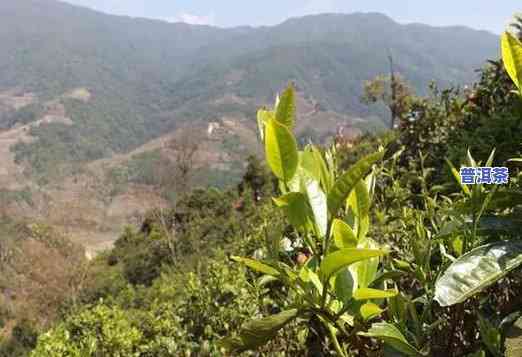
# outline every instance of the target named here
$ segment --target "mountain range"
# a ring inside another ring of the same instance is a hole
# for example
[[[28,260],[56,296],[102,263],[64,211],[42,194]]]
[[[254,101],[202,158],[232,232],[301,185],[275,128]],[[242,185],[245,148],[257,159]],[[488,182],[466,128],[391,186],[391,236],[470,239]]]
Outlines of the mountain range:
[[[290,81],[295,82],[299,95],[300,132],[319,138],[330,135],[339,124],[361,129],[384,127],[387,120],[381,108],[369,108],[360,102],[364,81],[388,71],[388,56],[392,55],[397,69],[419,93],[424,93],[432,80],[442,87],[472,83],[476,76],[475,71],[488,59],[498,57],[498,35],[463,27],[435,27],[419,24],[400,24],[379,13],[327,14],[290,19],[273,27],[220,28],[109,15],[54,0],[0,1],[0,160],[0,199],[5,201],[8,213],[47,216],[64,210],[64,202],[79,198],[78,191],[95,193],[83,198],[83,207],[69,209],[67,216],[53,219],[68,227],[80,215],[85,222],[75,223],[90,231],[111,230],[109,222],[124,223],[135,210],[144,210],[143,197],[149,197],[150,182],[133,178],[143,176],[143,168],[163,151],[165,141],[196,130],[204,133],[203,148],[198,156],[203,176],[209,178],[204,184],[227,184],[241,173],[244,155],[256,151],[255,114],[257,107],[271,103],[277,93]],[[93,182],[87,188],[78,186],[78,182]],[[111,216],[120,207],[119,220]],[[111,186],[110,195],[100,188]],[[211,135],[213,127],[221,129]]]

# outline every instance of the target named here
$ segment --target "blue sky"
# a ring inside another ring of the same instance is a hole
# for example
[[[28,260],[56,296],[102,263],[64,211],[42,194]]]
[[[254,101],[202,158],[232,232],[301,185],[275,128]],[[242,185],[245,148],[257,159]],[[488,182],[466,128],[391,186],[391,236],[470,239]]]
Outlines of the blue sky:
[[[108,13],[133,16],[203,24],[209,24],[224,27],[244,25],[271,25],[279,23],[290,17],[327,12],[342,12],[346,13],[358,11],[368,12],[373,11],[382,12],[402,23],[418,22],[434,25],[464,25],[478,29],[483,29],[498,33],[502,32],[514,13],[522,11],[522,3],[518,0],[441,0],[435,1],[403,0],[247,0],[64,0],[71,3],[85,6]]]

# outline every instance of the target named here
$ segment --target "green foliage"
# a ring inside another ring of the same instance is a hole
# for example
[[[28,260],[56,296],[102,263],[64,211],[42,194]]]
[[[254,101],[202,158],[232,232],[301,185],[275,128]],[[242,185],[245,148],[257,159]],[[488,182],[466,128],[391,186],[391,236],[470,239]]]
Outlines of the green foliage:
[[[296,237],[303,242],[303,248],[312,254],[311,258],[297,264],[287,265],[284,259],[278,259],[278,249],[272,245],[267,247],[270,259],[258,261],[246,258],[234,258],[257,272],[268,275],[284,284],[290,292],[288,298],[294,309],[251,322],[242,327],[241,332],[222,341],[222,345],[234,351],[241,351],[260,347],[277,335],[277,331],[299,315],[302,319],[312,321],[319,318],[332,339],[332,344],[339,355],[348,355],[339,342],[339,338],[349,340],[360,326],[349,323],[356,316],[364,320],[356,306],[369,300],[390,298],[396,295],[396,291],[392,292],[366,288],[376,278],[377,270],[367,269],[366,264],[360,269],[346,269],[357,264],[368,263],[371,258],[381,257],[387,253],[383,250],[366,248],[370,197],[365,179],[374,164],[384,156],[381,152],[363,158],[345,173],[337,173],[330,152],[326,153],[326,161],[321,152],[312,146],[298,153],[293,135],[285,123],[293,126],[294,105],[293,87],[289,86],[281,100],[276,103],[276,115],[262,110],[258,117],[266,150],[267,160],[274,174],[278,177],[282,196],[273,199],[277,206],[283,207]],[[344,217],[353,224],[348,229],[356,231],[354,248],[336,249],[332,243],[331,226],[340,226],[338,217]],[[291,116],[284,111],[292,111]],[[327,336],[319,336],[320,341]]]
[[[488,207],[496,204],[491,202],[495,199],[495,189],[486,194],[483,185],[474,185],[471,190],[463,184],[462,188],[468,199],[460,210],[472,214],[471,238],[464,232],[460,254],[466,253],[453,262],[436,284],[435,297],[442,306],[448,306],[462,302],[494,283],[522,264],[520,256],[519,242],[498,242],[487,245],[483,245],[468,252],[469,247],[474,247],[477,243],[477,236],[483,214]],[[503,37],[502,43],[503,51],[503,59],[508,73],[518,87],[520,86],[518,74],[522,69],[522,63],[519,58],[522,47],[518,40],[506,33]],[[468,150],[468,164],[473,167],[478,166]],[[495,152],[493,150],[485,166],[491,166]],[[502,219],[496,216],[492,219]]]
[[[111,294],[107,302],[85,307],[73,313],[62,323],[47,333],[40,336],[37,348],[32,353],[36,356],[49,356],[70,354],[80,356],[115,355],[157,356],[224,355],[217,341],[231,331],[237,328],[250,316],[259,314],[259,309],[270,309],[272,304],[264,289],[252,285],[243,269],[226,261],[224,254],[218,254],[216,259],[207,261],[196,268],[195,272],[177,272],[166,270],[147,291],[130,287],[124,288],[119,292]],[[279,347],[296,352],[297,346],[278,338]]]
[[[518,126],[520,99],[505,70],[493,63],[482,71],[480,80],[473,88],[477,95],[451,89],[439,91],[433,86],[430,96],[411,98],[411,111],[403,114],[398,130],[377,136],[366,135],[350,145],[322,148],[309,145],[300,149],[293,134],[295,105],[292,85],[282,94],[273,111],[261,109],[257,119],[272,175],[266,172],[259,161],[252,157],[238,190],[197,189],[178,199],[173,210],[156,210],[146,217],[140,230],[127,229],[109,253],[98,256],[93,263],[93,281],[86,285],[80,297],[64,310],[65,318],[39,338],[34,355],[69,355],[219,356],[237,352],[265,356],[321,355],[394,356],[498,356],[517,348],[511,325],[522,312],[520,265],[521,177],[519,164],[522,127]],[[458,183],[458,166],[489,166],[509,164],[511,181],[507,186],[465,185]],[[470,147],[464,136],[474,137],[488,132],[492,134]],[[46,229],[37,229],[37,237],[46,237]],[[502,127],[512,128],[509,136]]]
[[[136,345],[142,337],[141,331],[132,325],[129,313],[117,308],[111,308],[103,305],[99,305],[90,310],[86,310],[68,319],[57,327],[53,332],[42,335],[39,339],[39,343],[36,349],[32,352],[31,356],[54,356],[58,355],[79,356],[108,355],[113,356],[137,356]]]

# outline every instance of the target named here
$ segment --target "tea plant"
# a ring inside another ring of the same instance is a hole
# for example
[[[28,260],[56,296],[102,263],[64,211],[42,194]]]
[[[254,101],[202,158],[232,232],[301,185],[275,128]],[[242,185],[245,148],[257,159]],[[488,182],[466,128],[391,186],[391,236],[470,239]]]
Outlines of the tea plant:
[[[517,204],[516,198],[520,198],[520,194],[512,193],[498,195],[495,188],[487,192],[483,185],[474,185],[471,189],[466,185],[462,185],[462,189],[467,198],[458,210],[471,220],[460,225],[456,240],[460,239],[456,253],[461,256],[453,262],[436,284],[436,298],[442,306],[449,306],[462,302],[491,285],[522,264],[522,242],[515,240],[499,240],[486,245],[480,245],[479,230],[492,231],[500,231],[505,234],[518,229],[520,222],[506,215],[484,216],[485,211],[490,207],[502,205],[503,209],[509,209],[511,205]],[[505,33],[502,38],[503,58],[507,71],[520,91],[522,84],[522,44],[509,33]],[[473,167],[479,166],[468,152],[468,164]],[[493,161],[494,153],[493,151],[485,166],[491,166]],[[453,167],[453,172],[457,175]]]
[[[261,279],[270,281],[276,280],[288,287],[288,299],[292,308],[274,315],[248,322],[238,335],[224,339],[221,343],[231,351],[240,351],[257,348],[276,336],[278,331],[295,319],[300,323],[307,323],[310,330],[322,331],[318,324],[322,325],[338,355],[347,357],[347,351],[361,349],[358,353],[364,353],[364,344],[359,340],[361,336],[380,338],[388,342],[398,350],[410,355],[420,355],[395,326],[383,322],[375,324],[366,332],[367,322],[383,314],[382,301],[397,295],[397,291],[387,278],[380,264],[389,250],[368,237],[370,226],[370,211],[375,182],[372,166],[383,158],[384,153],[382,149],[361,159],[345,172],[341,172],[337,169],[335,148],[323,153],[311,144],[299,151],[292,130],[295,125],[294,89],[290,85],[277,101],[273,111],[263,109],[258,112],[258,121],[261,137],[264,143],[267,163],[279,181],[280,196],[273,198],[275,205],[284,211],[291,228],[291,244],[299,250],[296,264],[280,258],[278,238],[269,245],[265,260],[255,260],[248,258],[232,257],[237,261],[262,274]],[[318,336],[323,344],[327,336]]]

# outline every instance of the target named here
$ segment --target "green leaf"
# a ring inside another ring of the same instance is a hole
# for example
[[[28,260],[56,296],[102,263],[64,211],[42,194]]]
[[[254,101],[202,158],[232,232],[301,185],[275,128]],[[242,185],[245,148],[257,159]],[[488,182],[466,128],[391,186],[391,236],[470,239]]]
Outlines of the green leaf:
[[[494,356],[501,357],[505,355],[502,352],[502,337],[500,331],[488,320],[480,314],[478,314],[478,322],[480,333],[481,339],[484,344],[488,349]]]
[[[299,160],[299,163],[296,172],[291,180],[286,183],[287,188],[292,192],[300,192],[304,194],[305,192],[304,188],[302,187],[303,185],[304,178],[307,174],[308,175],[307,171],[303,168]],[[282,184],[281,180],[279,183],[280,189],[284,188],[286,190],[285,185],[282,185]],[[298,153],[298,158],[300,157]],[[282,192],[286,192],[282,190],[281,190]]]
[[[459,184],[464,193],[468,196],[471,196],[471,192],[468,186],[464,184],[462,184],[460,174],[451,162],[447,159],[446,158],[446,162],[450,168],[451,172],[455,179]]]
[[[267,162],[275,175],[281,180],[285,182],[290,181],[296,172],[298,164],[298,154],[296,141],[293,135],[286,126],[279,123],[275,119],[271,119],[266,122],[265,135],[265,150]]]
[[[248,267],[258,272],[276,277],[280,277],[280,272],[274,268],[266,264],[256,260],[236,256],[232,256],[231,259],[237,262],[245,264]]]
[[[264,140],[265,126],[267,122],[271,119],[275,117],[275,115],[272,111],[268,111],[264,109],[260,109],[257,113],[257,121],[259,133],[262,142]]]
[[[352,229],[348,224],[343,221],[339,219],[334,219],[332,223],[331,231],[334,238],[334,242],[336,247],[341,249],[344,248],[354,248],[357,246],[358,240],[355,234]]]
[[[355,284],[353,277],[351,273],[348,268],[342,268],[335,276],[332,285],[334,288],[336,298],[344,304],[345,304],[352,298]]]
[[[367,288],[359,288],[361,289],[357,289],[354,293],[353,296],[355,300],[369,300],[378,299],[391,298],[396,296],[398,291],[394,290],[382,290]]]
[[[505,31],[502,37],[502,57],[506,70],[516,86],[520,91],[522,88],[522,45],[519,40],[509,33]]]
[[[352,209],[355,216],[355,220],[357,223],[357,232],[358,240],[361,241],[365,237],[368,232],[369,228],[369,221],[370,199],[366,183],[364,179],[362,179],[356,184],[355,188],[350,195],[348,199],[348,204]]]
[[[325,237],[327,230],[328,218],[327,201],[326,196],[320,187],[319,181],[308,177],[306,177],[304,182],[306,191],[308,197],[308,201],[312,209],[315,223],[318,229],[318,233],[320,237]]]
[[[360,311],[361,316],[365,322],[380,315],[384,312],[384,310],[374,303],[369,302],[361,306]]]
[[[318,181],[320,181],[321,177],[320,173],[319,166],[315,158],[313,153],[308,146],[305,150],[299,153],[300,166],[308,176],[313,178]]]
[[[325,161],[320,151],[316,147],[312,146],[308,146],[303,152],[301,152],[299,157],[300,161],[300,166],[307,174],[315,179],[320,182],[324,192],[328,192],[333,184],[331,176]]]
[[[356,287],[363,288],[367,288],[370,284],[376,277],[378,269],[379,262],[379,258],[373,258],[358,262],[350,266],[349,268],[353,276],[356,283]],[[368,240],[364,241],[363,244],[359,243],[359,248],[363,248],[378,249],[379,245],[369,238]]]
[[[491,152],[489,157],[488,158],[488,159],[485,164],[486,167],[490,167],[493,166],[493,162],[496,151],[496,149],[493,149]]]
[[[391,270],[393,271],[389,271],[383,272],[376,276],[374,280],[369,284],[369,287],[377,287],[382,283],[387,280],[397,280],[401,278],[405,273],[401,271],[397,270]]]
[[[327,194],[328,193],[333,185],[333,179],[329,172],[328,167],[320,151],[314,146],[312,146],[312,152],[320,172],[320,180],[323,187],[323,188]]]
[[[279,207],[283,209],[290,222],[293,226],[297,228],[304,227],[309,221],[311,214],[310,209],[307,203],[306,196],[299,192],[292,192],[282,196],[278,198],[273,198],[274,203]]]
[[[220,345],[230,351],[239,353],[247,350],[251,350],[263,345],[277,335],[277,332],[297,317],[300,311],[296,309],[292,309],[261,319],[252,321],[245,324],[241,330],[240,335],[236,337],[229,337],[220,341]]]
[[[341,207],[342,207],[357,183],[367,175],[373,165],[383,157],[384,152],[377,152],[363,158],[355,164],[337,180],[328,196],[328,207],[331,213],[335,215]]]
[[[275,113],[276,111],[275,117],[278,122],[284,125],[289,129],[293,129],[295,122],[296,109],[295,102],[295,91],[292,85],[289,85],[279,98],[279,102],[277,103]]]
[[[450,306],[462,302],[491,285],[522,264],[522,242],[514,241],[499,242],[479,247],[458,258],[455,262],[451,264],[441,277],[437,281],[435,285],[435,298],[441,306]]]
[[[385,255],[387,252],[383,250],[373,249],[346,248],[329,254],[324,258],[320,265],[320,276],[322,281],[326,281],[334,274],[343,268],[359,261],[371,258],[378,257]]]
[[[275,277],[270,275],[264,275],[257,279],[256,285],[259,287],[262,287],[273,282],[279,281],[280,280]]]
[[[467,158],[468,162],[471,167],[478,167],[478,166],[475,160],[472,156],[470,151],[468,148],[467,153]]]
[[[302,281],[306,283],[310,283],[316,290],[319,295],[323,290],[323,285],[320,280],[317,274],[311,270],[308,266],[304,266],[301,270],[299,274],[299,276]]]
[[[374,323],[368,332],[359,332],[358,334],[363,336],[380,339],[398,351],[409,356],[415,357],[424,356],[419,351],[408,342],[404,336],[397,327],[391,324],[384,322],[380,322],[378,323]]]

